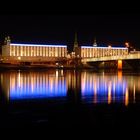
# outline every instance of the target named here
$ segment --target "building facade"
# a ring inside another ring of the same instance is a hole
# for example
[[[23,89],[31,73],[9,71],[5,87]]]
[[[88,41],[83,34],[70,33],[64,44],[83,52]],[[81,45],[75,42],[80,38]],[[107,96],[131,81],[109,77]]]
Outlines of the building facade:
[[[4,44],[2,47],[2,56],[3,62],[8,62],[12,63],[21,62],[31,62],[31,63],[35,62],[39,63],[50,62],[59,62],[64,60],[68,60],[67,47],[66,45],[50,45],[24,44],[19,44],[11,43],[11,41],[9,37],[6,37],[4,43]],[[79,46],[78,43],[77,38],[77,34],[75,34],[75,38],[73,51],[71,57],[70,55],[70,59],[73,58],[71,59],[79,58],[75,60],[79,60],[78,62],[83,58],[96,58],[110,56],[119,56],[128,55],[129,52],[128,47],[114,47],[110,46],[106,47],[98,46],[95,38],[94,41],[93,46]]]
[[[5,56],[20,57],[18,56],[23,57],[66,57],[67,55],[67,46],[59,45],[42,45],[26,44],[12,44],[12,43],[9,45],[4,45],[2,48],[2,55]]]
[[[104,47],[90,46],[81,46],[81,58],[87,58],[92,57],[96,58],[100,57],[113,56],[127,55],[128,53],[128,48],[124,47],[114,47],[108,46],[110,47]]]
[[[11,43],[9,39],[10,38],[5,38],[8,40],[6,40],[4,45],[2,47],[2,56],[5,57],[9,58],[11,60],[17,60],[15,59],[22,61],[36,61],[40,60],[47,61],[47,60],[49,61],[54,58],[66,58],[67,56],[67,46],[65,45],[44,45],[28,44],[19,44]]]

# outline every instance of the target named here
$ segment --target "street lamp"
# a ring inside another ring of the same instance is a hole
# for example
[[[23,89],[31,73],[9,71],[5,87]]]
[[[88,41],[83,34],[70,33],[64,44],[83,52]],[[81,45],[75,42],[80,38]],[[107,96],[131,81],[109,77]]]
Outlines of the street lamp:
[[[129,46],[129,43],[127,42],[126,41],[125,45],[128,49]]]

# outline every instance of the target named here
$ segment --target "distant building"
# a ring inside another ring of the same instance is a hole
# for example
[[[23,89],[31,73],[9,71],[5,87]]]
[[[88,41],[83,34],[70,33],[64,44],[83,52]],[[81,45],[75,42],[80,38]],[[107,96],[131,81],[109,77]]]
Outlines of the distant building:
[[[48,45],[30,44],[21,44],[11,43],[10,37],[6,37],[4,43],[4,44],[2,47],[2,59],[0,60],[5,60],[2,62],[8,62],[12,63],[21,62],[38,62],[36,63],[45,62],[57,62],[59,59],[59,61],[74,58],[72,59],[78,60],[75,62],[79,63],[82,58],[96,58],[110,56],[115,56],[128,55],[129,51],[128,47],[119,47],[105,46],[105,47],[97,45],[96,39],[94,39],[94,41],[93,46],[80,46],[78,45],[77,34],[75,34],[73,52],[72,52],[68,54],[66,45]]]
[[[89,46],[81,46],[81,56],[82,58],[91,57],[97,57],[95,58],[100,57],[111,56],[115,56],[126,55],[128,54],[128,48],[122,47],[103,47],[97,46],[99,47]]]
[[[11,61],[12,60],[31,61],[45,60],[43,61],[51,60],[47,58],[63,58],[67,57],[67,46],[65,45],[47,45],[31,44],[19,44],[11,43],[11,41],[9,37],[7,37],[6,39],[5,37],[4,45],[2,47],[2,56],[9,57]]]
[[[126,47],[117,47],[107,46],[109,47],[98,46],[96,42],[96,39],[94,39],[94,41],[93,46],[81,46],[81,54],[80,54],[82,58],[94,57],[95,58],[109,56],[114,56],[127,55],[128,53],[128,48]]]

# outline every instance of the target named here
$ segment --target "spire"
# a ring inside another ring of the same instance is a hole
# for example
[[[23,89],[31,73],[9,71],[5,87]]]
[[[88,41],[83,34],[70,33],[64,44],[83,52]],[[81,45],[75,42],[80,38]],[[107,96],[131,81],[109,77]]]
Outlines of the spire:
[[[78,46],[77,33],[76,31],[75,34],[74,45],[77,45]]]
[[[78,48],[78,44],[77,33],[75,33],[74,44],[73,50],[75,53],[76,48]]]
[[[96,47],[97,45],[96,38],[95,36],[93,46]]]
[[[78,44],[77,33],[75,32],[74,45],[73,50],[75,54],[76,59],[77,58],[80,57],[80,47],[79,49]]]

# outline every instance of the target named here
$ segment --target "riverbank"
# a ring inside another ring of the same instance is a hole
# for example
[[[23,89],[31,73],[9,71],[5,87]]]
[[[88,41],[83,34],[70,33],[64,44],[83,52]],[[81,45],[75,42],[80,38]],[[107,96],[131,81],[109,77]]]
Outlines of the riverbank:
[[[27,69],[25,70],[30,69],[89,69],[96,70],[94,67],[90,66],[61,66],[49,65],[45,65],[39,64],[41,65],[37,64],[39,65],[25,65],[11,64],[0,64],[0,70],[5,70],[14,69],[14,70],[21,69],[22,70]]]
[[[0,66],[0,70],[20,70],[18,69],[23,70],[32,70],[33,68],[33,70],[37,69],[35,70],[48,69],[56,69],[71,70],[77,70],[75,69],[79,70],[86,69],[97,71],[102,70],[118,70],[120,69],[118,69],[114,67],[115,68],[110,67],[112,68],[109,67],[101,68],[93,66],[87,65],[73,66],[74,65],[68,66],[67,65],[65,66],[48,65],[41,64],[33,65],[27,65],[15,64],[1,63]],[[128,70],[134,71],[132,70],[136,71],[139,71],[140,69],[140,67],[137,67],[137,69],[134,69],[130,67],[125,67],[120,70]]]

